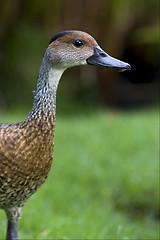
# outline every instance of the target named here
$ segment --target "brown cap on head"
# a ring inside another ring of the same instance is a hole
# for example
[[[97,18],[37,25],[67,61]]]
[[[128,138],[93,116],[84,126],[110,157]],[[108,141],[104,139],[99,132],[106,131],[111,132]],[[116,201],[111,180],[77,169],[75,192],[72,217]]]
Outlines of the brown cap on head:
[[[76,30],[67,30],[62,32],[61,32],[57,34],[52,37],[49,43],[50,44],[56,40],[60,38],[65,37],[62,39],[67,40],[69,36],[70,39],[71,38],[79,38],[87,41],[91,41],[93,43],[91,44],[98,45],[94,38],[92,36],[85,32]]]

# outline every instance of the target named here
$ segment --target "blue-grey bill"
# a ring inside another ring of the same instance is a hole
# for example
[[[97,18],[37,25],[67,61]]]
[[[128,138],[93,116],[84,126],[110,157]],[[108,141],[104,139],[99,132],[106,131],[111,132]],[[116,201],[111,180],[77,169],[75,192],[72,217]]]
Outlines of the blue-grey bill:
[[[94,46],[94,53],[91,57],[87,59],[87,63],[93,65],[97,65],[114,69],[119,69],[120,71],[131,70],[131,65],[125,62],[119,60],[110,56],[105,52],[98,46]]]

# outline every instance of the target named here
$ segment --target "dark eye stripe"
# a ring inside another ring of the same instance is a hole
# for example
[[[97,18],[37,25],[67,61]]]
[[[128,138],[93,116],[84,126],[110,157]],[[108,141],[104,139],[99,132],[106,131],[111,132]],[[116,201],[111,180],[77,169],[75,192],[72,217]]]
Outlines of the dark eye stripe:
[[[73,44],[74,44],[74,46],[78,48],[78,47],[82,47],[84,44],[84,42],[80,39],[76,39]]]

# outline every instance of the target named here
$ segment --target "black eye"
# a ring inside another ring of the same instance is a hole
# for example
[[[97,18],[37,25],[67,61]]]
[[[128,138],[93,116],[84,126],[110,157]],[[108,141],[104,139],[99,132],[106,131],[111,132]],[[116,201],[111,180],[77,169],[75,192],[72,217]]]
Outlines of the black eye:
[[[79,47],[83,46],[84,44],[84,42],[82,40],[78,39],[76,39],[73,44],[74,44],[74,46],[78,48]]]

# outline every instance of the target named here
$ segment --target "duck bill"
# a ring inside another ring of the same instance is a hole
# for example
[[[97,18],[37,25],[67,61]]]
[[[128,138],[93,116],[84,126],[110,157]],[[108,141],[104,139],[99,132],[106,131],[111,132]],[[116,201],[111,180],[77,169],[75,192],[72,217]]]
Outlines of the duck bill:
[[[110,56],[105,52],[98,46],[94,46],[94,53],[91,57],[87,59],[87,63],[91,65],[97,65],[114,69],[118,69],[122,71],[129,70],[131,70],[131,68],[130,64],[124,62],[114,58]]]

